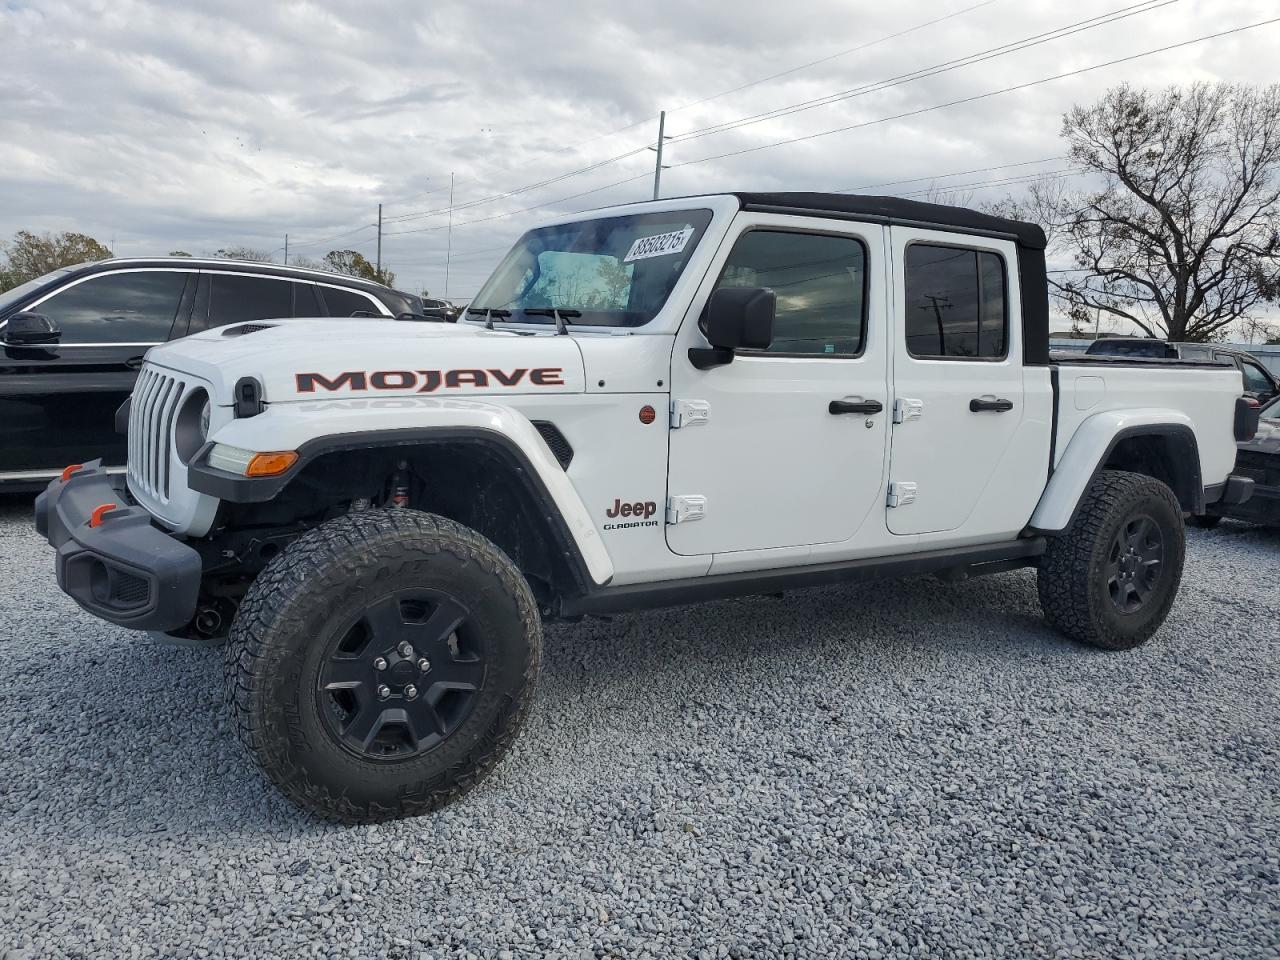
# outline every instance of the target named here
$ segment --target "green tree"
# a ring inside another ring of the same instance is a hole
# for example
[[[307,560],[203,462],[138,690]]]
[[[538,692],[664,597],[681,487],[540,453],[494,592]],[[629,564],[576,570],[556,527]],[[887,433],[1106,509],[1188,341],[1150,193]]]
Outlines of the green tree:
[[[0,288],[8,289],[60,268],[86,262],[112,258],[112,253],[108,248],[89,236],[71,231],[53,235],[47,233],[41,234],[20,230],[10,242],[0,244],[0,252],[4,258],[4,264],[0,268]]]
[[[352,250],[332,250],[323,259],[323,268],[330,271],[377,282],[390,287],[394,285],[395,279],[394,273],[386,269],[379,271],[359,252]]]

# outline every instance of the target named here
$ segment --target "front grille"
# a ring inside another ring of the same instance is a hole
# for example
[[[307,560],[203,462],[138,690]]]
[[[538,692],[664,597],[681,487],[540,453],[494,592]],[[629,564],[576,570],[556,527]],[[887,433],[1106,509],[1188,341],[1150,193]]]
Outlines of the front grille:
[[[135,386],[131,404],[128,439],[128,475],[133,486],[162,501],[169,500],[173,426],[186,386],[183,380],[145,367]]]

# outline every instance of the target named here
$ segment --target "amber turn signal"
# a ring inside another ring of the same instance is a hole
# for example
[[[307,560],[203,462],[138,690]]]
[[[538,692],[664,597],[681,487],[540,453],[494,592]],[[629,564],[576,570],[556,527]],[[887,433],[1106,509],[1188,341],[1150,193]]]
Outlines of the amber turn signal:
[[[268,477],[282,474],[295,464],[298,459],[298,454],[294,451],[258,453],[253,456],[244,472],[247,477]]]

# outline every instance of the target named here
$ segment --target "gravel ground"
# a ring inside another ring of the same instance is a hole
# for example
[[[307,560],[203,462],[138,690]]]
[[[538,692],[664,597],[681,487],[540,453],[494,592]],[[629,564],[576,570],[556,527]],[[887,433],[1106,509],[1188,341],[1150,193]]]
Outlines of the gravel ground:
[[[55,589],[50,553],[29,527],[27,502],[0,501],[0,729],[0,957],[790,957],[1280,957],[1280,596],[1275,575],[1280,534],[1228,523],[1213,532],[1192,531],[1184,590],[1165,629],[1147,647],[1124,655],[1093,652],[1060,639],[1041,623],[1030,571],[946,586],[930,579],[837,588],[550,628],[538,708],[514,751],[482,788],[442,814],[378,827],[341,828],[307,819],[267,789],[230,734],[220,698],[221,653],[155,646],[88,617]]]

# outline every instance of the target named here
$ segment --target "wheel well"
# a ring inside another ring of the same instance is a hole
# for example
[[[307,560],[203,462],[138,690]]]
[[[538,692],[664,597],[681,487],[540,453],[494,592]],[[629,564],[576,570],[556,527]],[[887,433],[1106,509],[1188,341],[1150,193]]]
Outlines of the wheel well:
[[[408,488],[408,507],[444,516],[480,533],[504,551],[526,577],[541,607],[554,608],[557,598],[586,592],[581,558],[541,482],[519,452],[501,443],[455,438],[352,449],[333,449],[316,456],[269,502],[233,505],[234,514],[227,518],[233,528],[311,526],[360,506],[352,501],[367,500],[372,507],[388,506],[400,481]]]
[[[1165,483],[1174,493],[1184,511],[1195,514],[1203,513],[1204,507],[1198,448],[1193,434],[1186,428],[1171,428],[1163,431],[1124,434],[1113,443],[1102,465],[1103,469],[1121,470],[1148,476]]]

